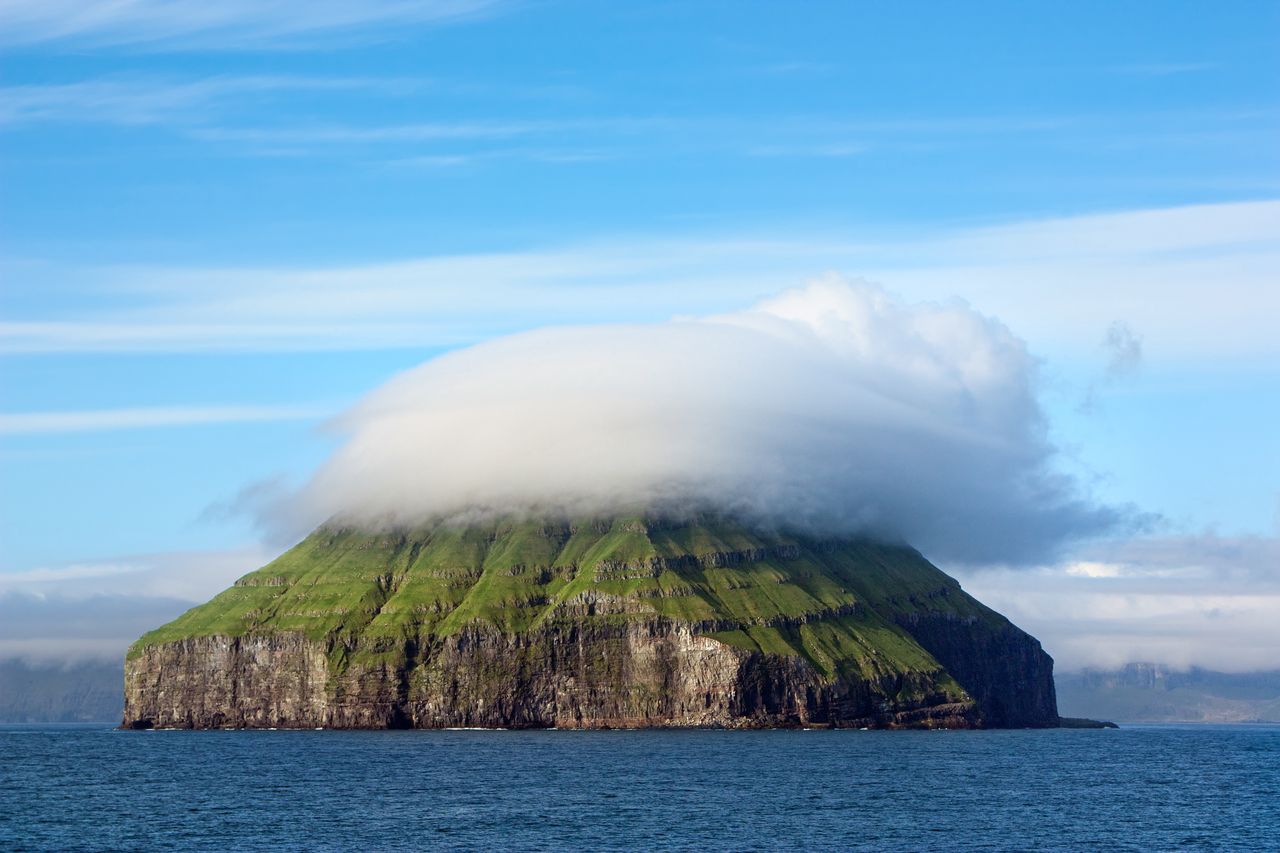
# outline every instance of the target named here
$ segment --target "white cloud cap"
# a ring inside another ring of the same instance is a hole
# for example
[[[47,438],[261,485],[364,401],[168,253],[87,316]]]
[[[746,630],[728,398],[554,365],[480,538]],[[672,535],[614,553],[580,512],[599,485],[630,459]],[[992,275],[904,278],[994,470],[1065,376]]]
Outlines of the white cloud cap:
[[[1053,453],[1035,394],[1036,362],[1006,327],[960,303],[903,305],[871,285],[827,278],[733,314],[657,324],[556,328],[506,337],[438,357],[389,381],[336,422],[350,438],[317,473],[290,508],[307,524],[332,516],[363,523],[412,523],[428,517],[475,510],[597,513],[636,509],[710,509],[827,532],[866,532],[905,539],[936,557],[973,563],[1041,557],[1069,538],[1104,531],[1122,516],[1083,500],[1074,481],[1052,470]]]

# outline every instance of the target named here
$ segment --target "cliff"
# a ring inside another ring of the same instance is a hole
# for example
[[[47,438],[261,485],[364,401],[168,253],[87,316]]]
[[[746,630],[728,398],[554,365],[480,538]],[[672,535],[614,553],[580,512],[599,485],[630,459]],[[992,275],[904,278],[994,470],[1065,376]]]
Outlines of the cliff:
[[[507,521],[371,533],[325,526],[286,554],[214,598],[135,642],[125,660],[126,727],[486,727],[811,726],[926,727],[1051,726],[1058,724],[1051,661],[1037,641],[962,591],[959,585],[912,549],[856,540],[833,542],[777,533],[764,534],[722,519],[671,522],[626,518],[575,522]]]

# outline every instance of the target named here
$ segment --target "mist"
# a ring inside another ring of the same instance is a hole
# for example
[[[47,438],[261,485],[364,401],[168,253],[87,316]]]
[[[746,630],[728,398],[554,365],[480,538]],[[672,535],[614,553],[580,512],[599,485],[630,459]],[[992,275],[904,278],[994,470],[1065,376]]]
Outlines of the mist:
[[[775,296],[736,313],[651,324],[563,327],[508,336],[443,355],[393,378],[332,423],[346,440],[303,488],[274,510],[277,518],[308,527],[325,520],[368,526],[418,523],[426,519],[461,515],[531,513],[577,515],[639,511],[661,513],[720,512],[764,524],[829,535],[858,534],[908,542],[936,559],[969,564],[1013,563],[1051,558],[1066,543],[1112,531],[1128,521],[1125,511],[1097,505],[1059,465],[1037,397],[1038,364],[1023,342],[1001,323],[960,302],[904,304],[873,285],[831,277]]]

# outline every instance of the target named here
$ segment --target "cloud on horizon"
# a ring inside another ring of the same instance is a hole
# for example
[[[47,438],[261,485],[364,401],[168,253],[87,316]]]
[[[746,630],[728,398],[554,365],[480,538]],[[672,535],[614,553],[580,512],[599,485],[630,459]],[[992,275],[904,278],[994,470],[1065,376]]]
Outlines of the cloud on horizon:
[[[554,512],[575,515],[647,510],[728,512],[760,522],[827,533],[866,534],[908,541],[932,557],[959,563],[1012,563],[1049,559],[1066,543],[1131,527],[1140,520],[1133,511],[1092,503],[1075,480],[1059,471],[1037,396],[1037,362],[1008,328],[959,302],[902,304],[871,285],[830,277],[732,314],[662,323],[554,328],[505,337],[444,355],[392,379],[334,422],[348,440],[293,499],[275,503],[268,516],[299,534],[330,518],[366,525],[409,523],[460,513]]]
[[[271,555],[259,549],[151,554],[13,572],[0,572],[0,659],[16,657],[35,662],[119,659],[134,640],[230,585],[235,579],[266,563]]]
[[[962,575],[967,590],[1037,637],[1054,656],[1059,672],[1091,667],[1109,668],[1136,661],[1149,661],[1184,668],[1195,666],[1230,672],[1275,669],[1280,652],[1280,538],[1206,533],[1146,536],[1092,543],[1077,549],[1070,559],[1057,565],[1017,571],[995,570]]]

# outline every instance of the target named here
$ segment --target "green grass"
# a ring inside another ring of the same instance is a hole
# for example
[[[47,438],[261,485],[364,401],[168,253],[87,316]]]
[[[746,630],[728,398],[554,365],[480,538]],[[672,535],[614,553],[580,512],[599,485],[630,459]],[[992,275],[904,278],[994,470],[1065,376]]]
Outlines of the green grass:
[[[657,523],[641,517],[553,522],[511,519],[464,527],[446,525],[376,533],[323,527],[288,552],[209,601],[142,637],[129,651],[133,656],[146,646],[198,636],[293,632],[328,644],[335,665],[395,663],[411,640],[421,644],[477,624],[516,634],[554,621],[590,619],[619,622],[660,618],[699,624],[710,636],[741,649],[806,658],[829,677],[855,672],[868,677],[940,672],[941,667],[897,622],[912,613],[936,612],[977,619],[999,628],[1005,620],[960,591],[960,586],[911,549],[860,541],[822,543],[784,534],[762,534],[729,520],[701,518],[689,523]],[[583,602],[593,600],[599,612],[585,615]]]

